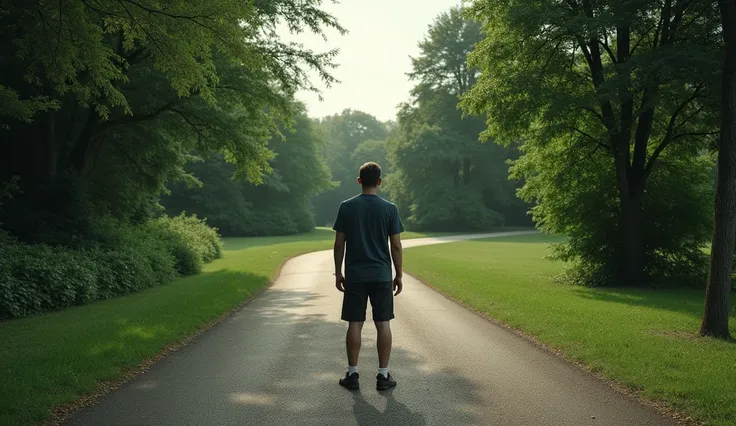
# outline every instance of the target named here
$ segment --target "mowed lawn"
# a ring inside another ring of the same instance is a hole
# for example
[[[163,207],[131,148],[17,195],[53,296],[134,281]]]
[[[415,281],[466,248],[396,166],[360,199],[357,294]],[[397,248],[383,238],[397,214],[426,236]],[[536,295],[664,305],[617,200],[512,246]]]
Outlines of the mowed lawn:
[[[0,323],[0,425],[19,425],[35,423],[46,419],[55,409],[104,388],[104,382],[116,380],[167,348],[184,340],[209,323],[235,308],[270,283],[283,263],[292,256],[332,248],[335,233],[327,228],[318,228],[315,232],[294,236],[254,238],[233,238],[225,240],[225,257],[206,266],[202,274],[181,279],[169,285],[150,289],[142,292],[63,311]],[[403,238],[416,238],[438,234],[406,233]]]
[[[131,295],[99,302],[59,312],[0,323],[0,425],[21,425],[42,421],[57,407],[99,390],[102,381],[114,380],[159,353],[168,346],[180,342],[197,331],[203,326],[235,308],[269,283],[285,260],[295,255],[330,248],[334,232],[319,230],[309,234],[287,237],[226,240],[225,257],[206,266],[202,274],[181,279],[169,285],[155,288]]]
[[[415,248],[405,251],[406,271],[455,299],[509,326],[534,336],[543,343],[562,352],[571,360],[585,362],[592,370],[617,381],[651,399],[665,401],[672,407],[711,425],[736,425],[736,344],[697,337],[703,306],[704,291],[676,290],[588,289],[561,283],[553,279],[563,272],[564,264],[544,259],[549,253],[548,244],[555,239],[535,235],[463,242]],[[731,324],[732,333],[736,336],[736,315],[732,311]]]

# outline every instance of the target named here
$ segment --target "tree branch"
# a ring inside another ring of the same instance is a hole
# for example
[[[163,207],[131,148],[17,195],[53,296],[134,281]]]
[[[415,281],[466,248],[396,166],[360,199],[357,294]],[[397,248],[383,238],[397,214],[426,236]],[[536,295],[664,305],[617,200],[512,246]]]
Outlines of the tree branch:
[[[697,115],[704,109],[706,105],[702,103],[695,111],[684,118],[676,125],[676,128],[678,128],[685,124]]]
[[[597,118],[598,118],[601,123],[605,126],[606,124],[604,117],[599,113],[595,110],[593,108],[585,106],[584,106],[579,107],[579,108],[592,114]]]
[[[682,133],[677,135],[672,138],[674,140],[686,137],[693,137],[712,136],[717,135],[721,132],[717,131],[712,131],[714,132],[690,132]]]
[[[609,151],[612,150],[610,146],[606,144],[601,142],[600,140],[585,132],[573,126],[570,126],[569,129],[579,134],[593,142],[603,148]]]
[[[137,123],[154,119],[161,115],[163,112],[172,111],[172,108],[179,102],[175,101],[171,101],[148,113],[137,114],[130,116],[126,116],[114,121],[108,121],[101,125],[99,131],[100,132],[116,126]]]
[[[617,64],[619,62],[618,61],[614,53],[608,44],[598,39],[598,43],[604,48],[613,64]]]
[[[700,96],[700,92],[704,86],[703,85],[699,85],[690,97],[681,103],[671,116],[668,124],[666,133],[661,143],[656,147],[654,152],[647,162],[644,170],[647,177],[651,172],[655,163],[662,152],[672,141],[676,139],[674,136],[674,132],[676,128],[677,119],[680,113],[692,102]]]

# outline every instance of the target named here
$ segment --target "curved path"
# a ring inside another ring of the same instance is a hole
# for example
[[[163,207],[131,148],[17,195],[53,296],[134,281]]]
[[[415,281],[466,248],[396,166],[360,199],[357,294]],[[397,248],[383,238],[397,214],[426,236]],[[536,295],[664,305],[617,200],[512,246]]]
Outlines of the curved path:
[[[316,252],[288,261],[275,284],[238,312],[97,404],[77,414],[69,423],[76,425],[425,425],[561,425],[672,425],[676,423],[624,396],[585,373],[447,299],[411,277],[406,277],[404,293],[396,298],[396,319],[392,324],[395,342],[390,367],[399,387],[387,394],[375,391],[376,357],[374,328],[366,322],[361,358],[362,390],[354,394],[336,385],[345,370],[344,339],[345,324],[339,320],[341,294],[334,289],[332,252]],[[406,247],[512,234],[508,233],[422,239],[405,241]]]

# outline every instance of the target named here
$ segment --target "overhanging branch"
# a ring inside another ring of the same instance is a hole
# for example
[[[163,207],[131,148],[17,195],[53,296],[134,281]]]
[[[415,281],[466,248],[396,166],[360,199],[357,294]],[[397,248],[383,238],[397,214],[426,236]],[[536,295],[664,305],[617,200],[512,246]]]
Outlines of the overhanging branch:
[[[645,172],[648,176],[650,174],[658,158],[666,147],[676,139],[683,137],[688,134],[684,133],[675,137],[674,133],[677,127],[677,120],[681,112],[691,103],[700,97],[700,93],[705,85],[698,85],[691,96],[681,103],[671,116],[668,124],[666,133],[661,143],[656,147],[654,152],[647,162],[645,168]],[[688,120],[695,116],[692,114],[686,119]],[[703,108],[700,108],[695,112],[697,113]],[[695,136],[693,133],[689,136]]]

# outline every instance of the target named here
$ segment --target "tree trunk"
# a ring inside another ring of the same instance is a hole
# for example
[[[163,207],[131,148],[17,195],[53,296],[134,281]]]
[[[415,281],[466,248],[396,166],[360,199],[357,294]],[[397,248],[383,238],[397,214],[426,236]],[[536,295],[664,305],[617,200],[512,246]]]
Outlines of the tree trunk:
[[[53,111],[49,113],[48,134],[48,139],[47,143],[48,149],[48,164],[47,173],[49,180],[53,179],[57,172],[58,153],[57,146],[56,131],[55,112]]]
[[[463,182],[465,185],[469,185],[471,177],[470,178],[471,173],[470,168],[471,170],[471,159],[464,159],[463,162]]]
[[[705,307],[700,332],[702,334],[730,340],[729,323],[729,301],[733,268],[733,257],[736,244],[736,2],[732,0],[719,0],[722,20],[725,54],[722,81],[721,118],[714,228],[708,284],[706,292]]]
[[[643,217],[642,208],[646,179],[642,176],[637,175],[630,165],[629,144],[630,136],[626,134],[612,134],[609,140],[612,146],[616,147],[614,154],[614,161],[619,199],[620,213],[621,244],[623,251],[617,277],[621,284],[629,286],[638,286],[642,284],[644,275],[642,224]]]
[[[621,278],[624,285],[631,286],[638,286],[642,284],[644,276],[642,222],[642,197],[639,193],[634,193],[622,200],[621,204],[622,212],[622,222],[621,222],[623,237],[623,264],[621,267]]]
[[[70,165],[77,173],[82,174],[85,169],[86,163],[89,157],[89,151],[91,148],[95,137],[96,137],[100,122],[99,119],[94,111],[90,111],[84,128],[77,140],[70,155]]]

